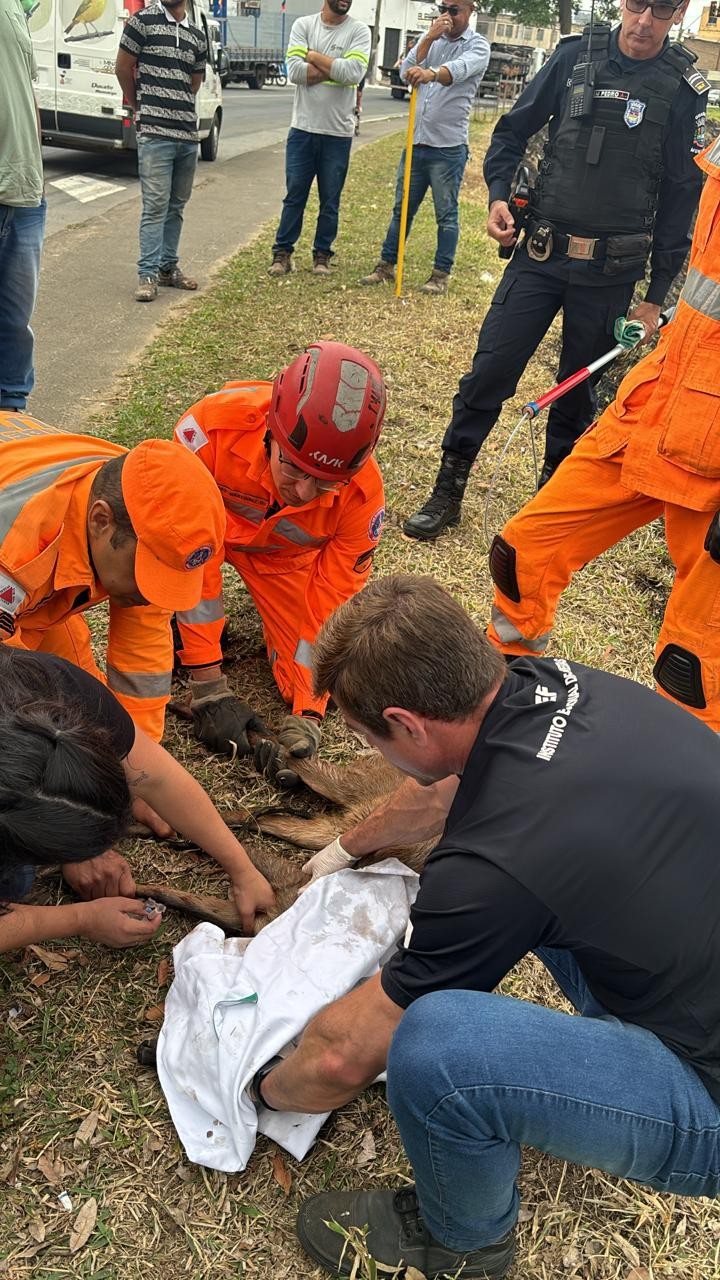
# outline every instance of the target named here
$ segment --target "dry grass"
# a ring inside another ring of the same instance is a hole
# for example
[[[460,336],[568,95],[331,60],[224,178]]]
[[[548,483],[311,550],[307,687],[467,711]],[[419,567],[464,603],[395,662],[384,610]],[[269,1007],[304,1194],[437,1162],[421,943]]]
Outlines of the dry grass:
[[[65,954],[66,968],[54,972],[34,953],[4,959],[0,967],[1,1120],[0,1272],[14,1280],[92,1277],[96,1280],[146,1280],[319,1277],[295,1243],[293,1224],[299,1200],[316,1189],[367,1181],[388,1186],[410,1175],[380,1088],[374,1088],[331,1118],[313,1152],[301,1166],[287,1158],[293,1184],[287,1196],[272,1173],[270,1142],[261,1141],[245,1174],[228,1177],[188,1164],[179,1148],[155,1077],[135,1065],[134,1048],[159,1025],[149,1018],[164,998],[157,968],[185,927],[170,919],[153,945],[124,954],[71,943],[54,949]],[[330,335],[367,348],[384,367],[390,388],[390,412],[380,451],[391,517],[377,557],[377,573],[402,569],[434,573],[484,622],[492,599],[481,523],[489,475],[520,404],[553,381],[553,342],[546,343],[478,461],[461,528],[430,548],[402,540],[398,522],[423,499],[436,469],[439,442],[457,380],[473,353],[477,327],[502,267],[483,235],[485,194],[479,172],[486,134],[478,131],[464,196],[461,253],[450,296],[441,302],[410,292],[430,271],[433,236],[432,212],[423,209],[410,242],[405,299],[356,287],[357,277],[374,263],[390,208],[399,138],[385,140],[357,155],[344,203],[338,266],[331,281],[317,281],[305,269],[278,283],[265,278],[271,232],[237,257],[205,298],[184,303],[137,369],[131,370],[95,428],[130,443],[148,434],[168,434],[181,410],[228,376],[267,377],[310,338]],[[522,1172],[523,1205],[519,1253],[512,1280],[707,1280],[720,1275],[720,1210],[714,1204],[660,1196],[632,1184],[528,1154]],[[559,612],[554,649],[644,681],[650,678],[653,641],[670,573],[657,528],[650,527],[578,575]],[[272,720],[282,709],[264,663],[260,627],[236,581],[229,584],[232,601],[231,673],[236,686]],[[246,766],[210,761],[191,743],[183,726],[171,725],[169,745],[211,791],[219,807],[268,802],[269,792]],[[167,877],[184,886],[219,886],[205,859],[147,844],[129,850],[139,879]],[[525,441],[516,443],[495,495],[493,528],[532,491],[531,467]],[[538,964],[528,960],[508,977],[504,990],[558,1004],[553,984]],[[99,1204],[98,1222],[87,1244],[71,1255],[68,1235],[78,1207],[93,1195]],[[353,746],[335,716],[329,721],[324,750],[333,755],[350,752]],[[356,1167],[363,1133],[373,1131],[377,1155],[371,1165]],[[94,1111],[98,1124],[88,1142],[73,1140],[80,1125]],[[73,1198],[73,1213],[62,1211],[56,1194],[65,1188]],[[306,235],[298,261],[307,266],[310,242]],[[43,1157],[60,1163],[55,1183]]]

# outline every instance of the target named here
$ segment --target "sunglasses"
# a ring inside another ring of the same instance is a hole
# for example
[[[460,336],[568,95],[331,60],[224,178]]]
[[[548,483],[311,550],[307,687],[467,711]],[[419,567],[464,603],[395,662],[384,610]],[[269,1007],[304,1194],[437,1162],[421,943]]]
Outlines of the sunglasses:
[[[672,4],[663,0],[625,0],[625,6],[628,12],[639,15],[649,8],[652,13],[653,18],[663,21],[668,21],[673,17],[677,9],[682,6],[683,0],[678,4]]]
[[[451,5],[439,4],[437,7],[440,14],[447,14],[453,17],[458,15],[461,11],[460,7],[456,5]]]
[[[280,449],[278,447],[278,459],[289,478],[295,481],[310,480],[314,482],[316,489],[320,492],[334,492],[339,490],[343,485],[342,481],[335,482],[331,481],[325,482],[306,472],[284,457]]]

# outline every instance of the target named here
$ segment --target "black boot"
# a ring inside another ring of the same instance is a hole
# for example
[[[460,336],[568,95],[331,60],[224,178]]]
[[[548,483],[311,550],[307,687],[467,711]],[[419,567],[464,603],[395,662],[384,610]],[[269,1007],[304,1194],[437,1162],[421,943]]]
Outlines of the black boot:
[[[360,1242],[360,1248],[394,1274],[398,1267],[415,1267],[428,1280],[438,1280],[449,1275],[486,1280],[500,1280],[510,1268],[515,1250],[515,1230],[496,1243],[464,1254],[448,1248],[432,1238],[420,1215],[414,1187],[408,1187],[398,1191],[384,1190],[349,1192],[327,1192],[312,1196],[301,1205],[297,1222],[297,1232],[303,1248],[313,1259],[334,1276],[349,1276],[353,1270],[356,1251],[347,1240],[346,1232]],[[340,1235],[328,1223],[336,1223],[343,1230]]]
[[[538,483],[537,487],[538,491],[551,479],[560,464],[561,459],[555,460],[550,460],[546,459],[544,463],[538,479]]]
[[[458,454],[447,450],[443,452],[441,464],[432,493],[422,508],[403,523],[403,531],[408,537],[423,541],[434,540],[445,528],[457,525],[460,520],[461,505],[473,461],[464,458]]]

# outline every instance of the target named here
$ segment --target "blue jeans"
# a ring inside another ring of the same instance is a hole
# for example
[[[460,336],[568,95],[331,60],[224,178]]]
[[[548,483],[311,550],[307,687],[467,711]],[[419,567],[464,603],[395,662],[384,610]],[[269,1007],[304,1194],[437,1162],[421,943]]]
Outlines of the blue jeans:
[[[437,243],[434,266],[436,270],[449,273],[453,267],[459,235],[458,196],[469,153],[468,146],[462,145],[444,148],[421,145],[413,147],[407,220],[407,234],[429,187],[432,193],[437,225]],[[381,253],[382,261],[396,264],[398,252],[405,163],[404,151],[398,169],[394,209]]]
[[[0,409],[24,409],[35,380],[33,360],[34,338],[30,323],[36,300],[45,223],[46,203],[44,199],[38,207],[23,207],[0,204]]]
[[[589,993],[580,970],[567,952],[548,949],[537,953],[582,1016],[573,1016],[502,995],[446,990],[424,996],[407,1009],[394,1036],[388,1060],[388,1098],[414,1171],[422,1216],[436,1238],[450,1248],[466,1252],[497,1241],[514,1226],[520,1203],[516,1184],[522,1144],[576,1164],[593,1167],[675,1194],[714,1197],[720,1193],[720,1109],[694,1071],[650,1032],[606,1014]]]
[[[0,901],[20,901],[30,892],[36,876],[36,867],[31,864],[20,863],[11,868],[0,868]]]
[[[138,275],[156,278],[159,270],[171,271],[178,264],[178,249],[183,220],[183,210],[191,195],[198,154],[198,143],[141,135],[138,139],[138,167],[142,198],[142,212],[139,231],[140,247]]]
[[[348,171],[352,138],[317,134],[291,127],[286,146],[286,195],[273,249],[291,253],[301,233],[305,209],[314,178],[317,182],[320,209],[314,237],[313,252],[332,256],[332,246],[337,235],[340,199]]]

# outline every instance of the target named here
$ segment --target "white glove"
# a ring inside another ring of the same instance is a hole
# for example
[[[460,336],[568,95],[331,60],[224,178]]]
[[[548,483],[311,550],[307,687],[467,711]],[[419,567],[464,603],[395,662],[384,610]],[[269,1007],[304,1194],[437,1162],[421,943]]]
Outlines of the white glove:
[[[339,836],[329,845],[312,856],[303,866],[302,871],[311,873],[311,881],[301,889],[300,893],[304,892],[313,882],[322,877],[344,868],[354,863],[356,859],[344,850]]]

